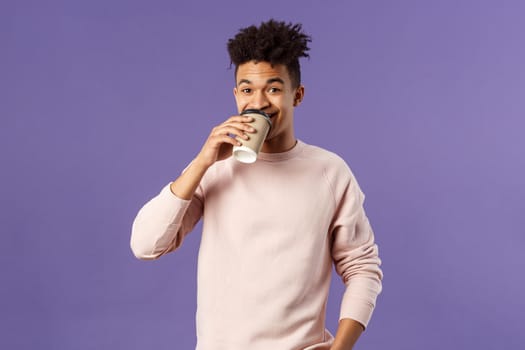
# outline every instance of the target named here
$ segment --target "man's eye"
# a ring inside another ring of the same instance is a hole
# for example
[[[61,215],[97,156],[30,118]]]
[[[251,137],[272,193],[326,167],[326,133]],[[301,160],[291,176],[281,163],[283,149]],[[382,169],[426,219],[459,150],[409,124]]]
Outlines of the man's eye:
[[[275,87],[271,87],[269,90],[270,93],[275,93],[281,91],[279,88]]]
[[[244,94],[248,94],[252,91],[251,90],[250,88],[246,88],[241,90]]]

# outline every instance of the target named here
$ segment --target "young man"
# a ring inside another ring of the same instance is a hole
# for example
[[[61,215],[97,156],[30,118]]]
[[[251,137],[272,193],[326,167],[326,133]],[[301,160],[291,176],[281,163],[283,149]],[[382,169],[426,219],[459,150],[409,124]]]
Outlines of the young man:
[[[197,350],[241,350],[351,349],[370,319],[381,284],[382,274],[373,233],[363,208],[364,196],[346,163],[335,154],[296,139],[294,132],[294,108],[301,103],[305,92],[300,80],[299,57],[307,57],[309,37],[301,31],[301,26],[271,20],[260,25],[242,29],[227,45],[235,71],[236,85],[233,91],[239,114],[246,109],[261,109],[270,116],[273,124],[256,162],[252,164],[242,164],[231,157],[232,147],[249,138],[254,131],[248,124],[252,118],[238,115],[233,116],[214,128],[199,153],[177,179],[164,188],[140,210],[133,224],[131,248],[139,259],[155,259],[178,248],[186,236],[202,216],[203,224],[198,269]],[[325,329],[325,311],[333,262],[347,287],[342,300],[339,325],[335,338]]]

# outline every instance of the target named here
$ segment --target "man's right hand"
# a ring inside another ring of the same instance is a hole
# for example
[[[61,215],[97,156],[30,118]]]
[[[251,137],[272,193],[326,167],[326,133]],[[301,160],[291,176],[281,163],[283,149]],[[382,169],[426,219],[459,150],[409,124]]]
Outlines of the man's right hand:
[[[216,161],[223,160],[231,156],[233,148],[233,146],[238,146],[242,144],[235,138],[247,140],[249,139],[248,133],[253,133],[255,130],[248,123],[254,120],[253,118],[248,116],[232,116],[221,124],[213,128],[204,145],[195,160],[197,162],[206,168],[214,164]]]
[[[236,138],[247,140],[249,137],[246,133],[252,133],[255,131],[248,123],[254,120],[248,116],[232,116],[226,121],[212,129],[212,130],[200,152],[187,168],[170,186],[171,191],[180,198],[188,200],[191,199],[202,178],[209,167],[219,160],[225,159],[232,155],[233,146],[242,144]]]

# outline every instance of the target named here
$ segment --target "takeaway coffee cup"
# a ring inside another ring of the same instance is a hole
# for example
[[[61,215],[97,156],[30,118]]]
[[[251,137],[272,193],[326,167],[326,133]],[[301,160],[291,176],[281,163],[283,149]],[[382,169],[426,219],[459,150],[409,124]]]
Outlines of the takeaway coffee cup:
[[[269,116],[264,111],[253,109],[247,109],[240,114],[243,116],[251,116],[254,120],[249,123],[256,131],[248,134],[250,140],[238,139],[242,146],[233,146],[233,155],[235,159],[243,163],[252,163],[256,161],[259,152],[271,128],[272,124]]]

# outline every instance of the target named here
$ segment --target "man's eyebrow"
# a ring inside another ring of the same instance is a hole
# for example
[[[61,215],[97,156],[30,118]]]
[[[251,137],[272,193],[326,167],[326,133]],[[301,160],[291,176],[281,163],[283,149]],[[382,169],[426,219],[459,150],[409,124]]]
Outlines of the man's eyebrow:
[[[285,84],[284,80],[278,77],[274,77],[276,78],[271,78],[266,81],[266,84],[271,84],[276,82],[280,83],[284,85]],[[252,84],[252,82],[250,80],[246,79],[242,79],[238,81],[238,86],[242,84]]]
[[[283,79],[276,77],[277,78],[272,78],[267,80],[267,84],[271,84],[275,82],[276,82],[280,83],[284,85],[285,84]]]
[[[240,85],[244,83],[248,84],[252,84],[250,83],[252,82],[246,79],[241,79],[238,83],[238,85]]]

